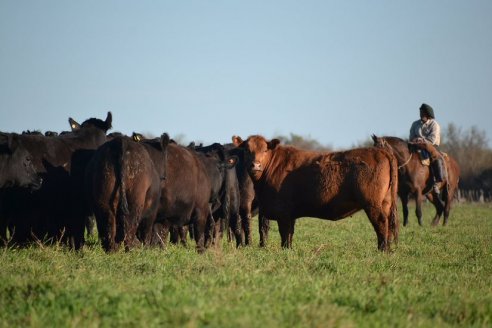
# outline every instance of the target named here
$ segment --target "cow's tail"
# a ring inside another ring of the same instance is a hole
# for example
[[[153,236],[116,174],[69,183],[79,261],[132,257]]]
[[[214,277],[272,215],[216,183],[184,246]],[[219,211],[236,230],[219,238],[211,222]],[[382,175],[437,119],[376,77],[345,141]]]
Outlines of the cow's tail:
[[[398,195],[398,163],[396,157],[392,153],[388,153],[388,157],[390,162],[390,182],[391,202],[389,224],[393,238],[393,240],[396,244],[398,242],[399,230],[399,220],[397,203]]]
[[[117,217],[116,232],[116,242],[118,243],[123,241],[124,237],[124,223],[126,222],[125,217],[130,214],[126,192],[126,186],[125,182],[127,173],[126,172],[126,164],[127,164],[125,159],[127,147],[127,141],[123,139],[120,139],[121,144],[117,153],[117,158],[115,167],[116,171],[116,175],[118,183],[117,184],[119,199],[116,216]]]

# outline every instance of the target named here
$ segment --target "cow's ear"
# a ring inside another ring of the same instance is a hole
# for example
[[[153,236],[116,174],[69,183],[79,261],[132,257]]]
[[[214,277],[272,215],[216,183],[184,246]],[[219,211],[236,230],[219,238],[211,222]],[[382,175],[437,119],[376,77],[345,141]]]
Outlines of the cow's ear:
[[[243,142],[242,138],[238,136],[233,136],[232,139],[233,144],[237,147],[239,147]]]
[[[194,150],[196,147],[196,145],[194,141],[193,141],[189,143],[187,147],[187,148],[192,149]]]
[[[280,140],[278,139],[273,139],[269,142],[268,143],[268,149],[272,149],[271,150],[275,149],[280,142]]]
[[[166,150],[166,149],[170,142],[170,138],[168,134],[167,133],[163,133],[161,136],[160,143],[161,143],[161,147],[163,151]]]
[[[80,124],[70,117],[69,120],[68,119],[71,129],[73,132],[79,130],[81,128]]]
[[[238,156],[233,155],[228,158],[227,157],[227,162],[226,164],[228,169],[230,169],[232,168],[237,164],[238,160]]]
[[[11,153],[15,152],[15,151],[19,144],[19,138],[14,134],[8,134],[7,141],[7,146],[8,148]]]
[[[143,140],[144,139],[142,134],[134,132],[132,134],[132,138],[135,142],[139,142]]]
[[[108,130],[112,128],[112,113],[109,111],[108,111],[106,120],[105,121],[107,129]]]
[[[4,143],[6,144],[8,143],[9,135],[10,134],[0,132],[0,143]]]
[[[374,134],[372,134],[371,137],[375,144],[376,142],[377,144],[377,141],[378,137]]]

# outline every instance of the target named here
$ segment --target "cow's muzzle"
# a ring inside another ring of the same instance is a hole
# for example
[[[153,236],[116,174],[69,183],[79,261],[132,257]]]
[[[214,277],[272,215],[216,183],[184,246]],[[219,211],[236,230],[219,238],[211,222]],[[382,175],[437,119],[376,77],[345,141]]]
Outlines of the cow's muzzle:
[[[251,171],[256,172],[263,171],[263,170],[262,166],[260,162],[254,161],[251,166]]]
[[[43,179],[42,178],[38,176],[36,179],[29,184],[28,188],[32,191],[36,191],[40,189],[42,185],[43,181]]]

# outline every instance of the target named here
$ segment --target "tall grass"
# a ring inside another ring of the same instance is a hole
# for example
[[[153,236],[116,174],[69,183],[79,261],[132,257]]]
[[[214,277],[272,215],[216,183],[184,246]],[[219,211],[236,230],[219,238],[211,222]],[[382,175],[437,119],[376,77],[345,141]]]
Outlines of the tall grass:
[[[193,243],[186,247],[169,245],[167,249],[140,249],[108,255],[104,253],[96,239],[92,238],[82,253],[75,253],[60,247],[34,247],[26,249],[0,249],[0,326],[73,326],[92,327],[105,326],[266,327],[313,327],[450,326],[491,327],[492,320],[492,208],[484,206],[459,205],[453,210],[448,227],[430,228],[431,209],[426,205],[426,227],[419,227],[413,215],[408,227],[401,228],[399,245],[390,254],[376,251],[376,236],[363,212],[338,222],[304,219],[297,221],[293,250],[282,250],[275,222],[267,249],[254,246],[238,249],[224,242],[222,247],[209,249],[204,255],[196,254]]]

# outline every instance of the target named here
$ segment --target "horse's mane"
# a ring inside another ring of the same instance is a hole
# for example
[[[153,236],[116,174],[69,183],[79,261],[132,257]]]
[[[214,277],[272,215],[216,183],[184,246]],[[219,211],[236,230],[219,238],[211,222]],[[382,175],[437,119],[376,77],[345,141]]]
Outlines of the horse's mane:
[[[382,136],[384,137],[380,137],[385,140],[389,143],[399,143],[406,144],[409,142],[406,140],[402,139],[398,137],[390,136]]]

